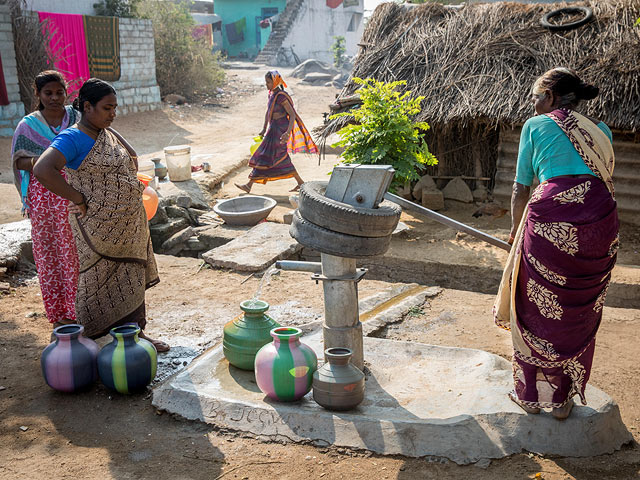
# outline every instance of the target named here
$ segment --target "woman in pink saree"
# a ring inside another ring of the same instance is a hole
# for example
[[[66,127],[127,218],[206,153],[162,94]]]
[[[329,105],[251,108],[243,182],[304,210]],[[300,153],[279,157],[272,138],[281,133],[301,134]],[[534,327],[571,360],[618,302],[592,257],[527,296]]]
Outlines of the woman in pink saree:
[[[535,82],[531,93],[537,115],[523,125],[512,199],[512,228],[510,241],[513,245],[503,276],[494,310],[496,324],[511,331],[514,350],[513,361],[514,390],[509,397],[528,413],[537,414],[544,408],[550,408],[554,417],[561,421],[571,414],[575,394],[586,405],[585,388],[589,379],[595,347],[595,337],[602,318],[603,306],[617,256],[619,223],[612,179],[614,160],[611,130],[602,122],[586,117],[575,111],[580,101],[595,98],[599,92],[598,88],[583,82],[576,73],[566,68],[557,68],[547,72]],[[534,175],[541,181],[529,198],[530,188]]]

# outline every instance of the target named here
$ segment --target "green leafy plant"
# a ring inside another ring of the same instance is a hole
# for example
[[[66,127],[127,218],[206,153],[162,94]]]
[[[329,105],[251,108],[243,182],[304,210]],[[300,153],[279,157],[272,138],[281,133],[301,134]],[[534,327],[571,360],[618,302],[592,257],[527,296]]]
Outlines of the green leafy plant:
[[[640,18],[638,18],[635,23],[635,26],[640,26]]]
[[[358,109],[332,115],[330,119],[353,116],[357,124],[349,124],[338,132],[340,140],[333,145],[345,148],[342,158],[345,163],[377,164],[392,165],[396,172],[391,187],[392,191],[414,180],[418,180],[425,167],[437,164],[437,158],[430,152],[423,134],[431,127],[425,122],[414,122],[414,118],[421,110],[422,95],[412,99],[410,90],[402,93],[397,90],[406,85],[406,81],[398,81],[387,83],[368,78],[364,80],[356,77],[353,81],[362,86],[358,92],[362,103]]]
[[[101,0],[100,2],[93,4],[96,15],[101,16],[133,17],[137,16],[136,15],[137,6],[141,0]]]
[[[334,42],[331,47],[331,51],[333,52],[334,60],[334,64],[337,68],[341,68],[344,63],[345,59],[346,47],[346,41],[344,36],[336,36],[332,38],[334,38]]]
[[[192,33],[195,23],[185,2],[177,3],[155,0],[142,0],[137,7],[138,14],[143,18],[151,19],[153,24],[156,64],[156,75],[162,96],[172,93],[180,94],[190,98],[214,89],[222,84],[225,78],[224,72],[220,64],[220,54],[212,52],[205,42],[193,38]]]

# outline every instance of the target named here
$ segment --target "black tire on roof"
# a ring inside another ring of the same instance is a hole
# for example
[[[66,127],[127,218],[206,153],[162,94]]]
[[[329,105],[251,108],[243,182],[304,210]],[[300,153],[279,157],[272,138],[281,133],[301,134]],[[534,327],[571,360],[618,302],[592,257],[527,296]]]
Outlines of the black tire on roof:
[[[577,28],[589,22],[594,18],[592,9],[588,7],[577,6],[575,7],[568,7],[555,10],[549,12],[543,16],[540,22],[542,26],[550,30],[554,31],[569,30]],[[579,14],[577,13],[583,14],[582,18],[576,21],[563,24],[550,23],[550,20],[554,17],[564,14]]]

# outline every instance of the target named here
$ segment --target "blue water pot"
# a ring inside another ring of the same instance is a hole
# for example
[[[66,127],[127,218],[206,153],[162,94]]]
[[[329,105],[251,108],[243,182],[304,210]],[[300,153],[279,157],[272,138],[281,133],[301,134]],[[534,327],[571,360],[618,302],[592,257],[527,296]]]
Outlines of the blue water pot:
[[[120,393],[127,394],[143,390],[155,378],[157,366],[157,352],[152,343],[139,337],[141,329],[133,324],[111,328],[110,335],[115,339],[110,343],[104,346],[98,355],[98,372],[101,380],[107,387]]]

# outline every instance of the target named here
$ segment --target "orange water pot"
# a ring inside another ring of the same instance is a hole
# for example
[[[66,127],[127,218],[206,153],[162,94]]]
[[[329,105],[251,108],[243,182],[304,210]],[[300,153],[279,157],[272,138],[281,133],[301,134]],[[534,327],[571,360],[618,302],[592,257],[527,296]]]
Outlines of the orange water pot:
[[[138,172],[137,177],[141,183],[146,186],[142,193],[143,205],[145,209],[147,217],[147,221],[153,218],[157,210],[159,202],[158,196],[156,192],[149,184],[152,179],[153,178],[149,176]]]

